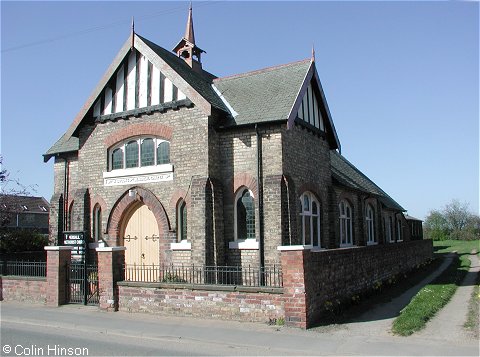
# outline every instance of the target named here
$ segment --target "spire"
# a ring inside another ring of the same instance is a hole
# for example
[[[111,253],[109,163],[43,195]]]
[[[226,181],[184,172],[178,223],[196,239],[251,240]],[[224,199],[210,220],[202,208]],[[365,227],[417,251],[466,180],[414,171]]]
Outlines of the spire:
[[[206,52],[196,46],[195,41],[194,30],[193,26],[192,3],[190,3],[187,21],[186,28],[184,36],[174,48],[172,51],[176,53],[178,57],[183,58],[186,63],[193,69],[197,71],[200,71],[202,67],[201,62],[201,53]]]
[[[312,44],[312,51],[311,62],[315,62],[315,51],[314,44]]]
[[[135,33],[134,26],[134,17],[132,16],[131,33],[132,42],[131,43],[131,50],[133,50],[134,46],[134,37]]]
[[[192,7],[192,2],[190,2],[188,17],[186,27],[184,38],[188,41],[193,44],[195,44],[195,40],[193,24]]]

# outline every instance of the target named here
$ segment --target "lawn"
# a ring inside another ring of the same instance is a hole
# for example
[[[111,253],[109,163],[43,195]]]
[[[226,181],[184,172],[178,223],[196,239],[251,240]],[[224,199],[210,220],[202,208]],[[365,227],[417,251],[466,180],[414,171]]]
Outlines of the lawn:
[[[470,266],[470,262],[468,256],[472,250],[479,250],[479,241],[460,241],[449,240],[434,242],[434,248],[436,256],[455,251],[457,252],[457,256],[453,259],[451,264],[442,274],[429,284],[422,288],[394,321],[392,331],[397,334],[407,336],[424,328],[427,322],[442,308],[446,305],[453,295],[464,277]]]

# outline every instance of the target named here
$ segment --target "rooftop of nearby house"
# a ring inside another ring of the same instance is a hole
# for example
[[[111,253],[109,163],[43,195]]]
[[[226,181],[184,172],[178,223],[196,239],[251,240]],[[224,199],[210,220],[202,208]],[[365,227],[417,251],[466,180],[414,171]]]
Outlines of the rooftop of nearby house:
[[[50,205],[45,198],[41,197],[27,196],[5,195],[0,195],[0,208],[9,212],[20,213],[30,213],[45,214],[49,214]]]

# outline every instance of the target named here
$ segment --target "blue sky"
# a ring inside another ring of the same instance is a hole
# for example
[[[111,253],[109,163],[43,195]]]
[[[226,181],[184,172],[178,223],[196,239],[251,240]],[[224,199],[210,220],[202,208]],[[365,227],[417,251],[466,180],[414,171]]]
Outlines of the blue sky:
[[[442,207],[453,198],[468,202],[472,211],[479,212],[479,8],[478,2],[193,2],[196,43],[207,52],[202,58],[204,68],[220,77],[308,58],[314,43],[318,71],[345,156],[413,215],[423,219],[431,209]],[[37,184],[37,194],[50,199],[53,192],[53,160],[45,164],[41,155],[64,133],[129,35],[131,18],[135,17],[136,32],[167,49],[172,49],[184,34],[188,2],[11,2],[1,1],[1,153],[4,157],[4,168],[26,185]]]

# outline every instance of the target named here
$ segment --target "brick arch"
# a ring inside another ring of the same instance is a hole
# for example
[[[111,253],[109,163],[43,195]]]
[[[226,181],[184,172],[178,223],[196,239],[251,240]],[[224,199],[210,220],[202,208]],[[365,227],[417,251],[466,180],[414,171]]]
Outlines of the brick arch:
[[[233,179],[232,180],[231,185],[233,189],[232,192],[234,198],[237,192],[241,187],[245,187],[251,190],[256,200],[258,197],[257,181],[253,176],[248,173],[240,173],[236,175],[235,175]]]
[[[318,186],[313,183],[309,182],[308,182],[301,185],[298,190],[298,198],[306,192],[309,192],[313,194],[319,203],[322,203],[322,198],[318,193]]]
[[[166,140],[171,141],[173,131],[171,127],[162,124],[142,123],[130,125],[116,131],[108,136],[104,141],[106,147],[108,148],[115,144],[124,140],[131,137],[138,136],[149,135],[159,137]]]
[[[101,196],[97,195],[95,195],[91,200],[90,206],[92,211],[96,205],[99,205],[102,211],[105,212],[106,212],[107,208],[107,205],[105,201]]]
[[[107,225],[107,229],[109,237],[109,241],[110,245],[118,245],[122,244],[120,235],[123,221],[132,206],[140,202],[146,205],[153,213],[157,222],[161,237],[159,239],[164,240],[168,238],[168,233],[170,230],[170,223],[166,212],[163,206],[156,196],[150,191],[141,187],[131,187],[117,200],[110,214]],[[136,197],[129,197],[129,190],[136,190],[137,194]]]
[[[172,195],[169,204],[170,209],[176,213],[177,205],[180,199],[183,199],[187,205],[187,208],[189,208],[191,204],[191,200],[189,195],[187,198],[187,193],[185,190],[181,189],[177,189]]]

